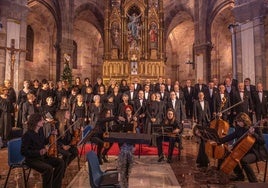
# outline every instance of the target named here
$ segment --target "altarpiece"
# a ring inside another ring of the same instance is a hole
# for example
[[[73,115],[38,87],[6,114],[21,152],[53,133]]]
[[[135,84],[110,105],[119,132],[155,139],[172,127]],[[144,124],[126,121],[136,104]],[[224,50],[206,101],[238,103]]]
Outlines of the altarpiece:
[[[125,79],[131,81],[134,77],[138,77],[141,81],[147,79],[155,80],[159,77],[165,75],[165,59],[166,59],[164,51],[164,21],[163,0],[108,0],[105,5],[104,36],[104,52],[103,75],[104,82],[107,83],[111,78],[117,80]]]

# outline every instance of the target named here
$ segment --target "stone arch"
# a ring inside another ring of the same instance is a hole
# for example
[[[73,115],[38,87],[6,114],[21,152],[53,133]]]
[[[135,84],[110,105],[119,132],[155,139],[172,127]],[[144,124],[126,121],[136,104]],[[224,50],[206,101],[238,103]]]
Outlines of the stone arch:
[[[179,13],[177,12],[185,12],[191,17],[192,21],[194,17],[193,13],[190,8],[183,4],[179,4],[179,0],[178,2],[177,0],[175,5],[169,5],[169,6],[173,8],[169,9],[167,10],[169,11],[165,11],[165,19],[164,24],[165,22],[164,32],[165,30],[164,36],[167,38],[169,34],[180,22],[180,20],[177,20],[173,18]],[[166,5],[167,7],[168,5],[168,4]]]
[[[166,73],[168,73],[168,77],[171,77],[172,80],[177,80],[182,81],[186,78],[193,79],[194,74],[194,70],[193,70],[191,65],[184,64],[188,61],[193,61],[193,46],[195,37],[194,28],[194,24],[192,16],[188,12],[180,11],[173,17],[173,21],[170,24],[169,32],[167,37],[166,44],[167,62]],[[172,74],[169,73],[172,72]]]
[[[92,17],[89,19],[91,24],[96,27],[97,31],[98,30],[102,37],[103,39],[104,33],[104,18],[103,11],[102,11],[95,5],[90,2],[83,4],[79,6],[75,9],[74,16],[74,20],[77,20],[77,16],[78,17],[80,16],[82,12],[91,12],[93,17]]]
[[[232,54],[231,37],[231,33],[228,28],[229,24],[234,23],[234,17],[232,13],[232,7],[233,9],[232,2],[230,1],[225,1],[216,8],[214,9],[215,11],[211,14],[214,16],[208,16],[214,19],[213,20],[209,20],[210,28],[208,31],[210,40],[212,44],[211,57],[211,77],[215,77],[219,79],[219,81],[223,81],[225,77],[226,77],[228,72],[232,72]]]
[[[25,79],[42,79],[44,78],[55,81],[57,79],[57,75],[59,70],[57,64],[58,64],[57,59],[57,51],[55,47],[59,40],[60,32],[58,28],[60,27],[59,18],[55,12],[55,8],[49,3],[50,1],[46,2],[39,0],[41,1],[32,1],[27,4],[30,9],[27,19],[27,25],[31,26],[34,32],[34,54],[32,62],[27,62],[29,66],[27,66],[27,70],[25,70]],[[47,70],[49,71],[42,71]]]

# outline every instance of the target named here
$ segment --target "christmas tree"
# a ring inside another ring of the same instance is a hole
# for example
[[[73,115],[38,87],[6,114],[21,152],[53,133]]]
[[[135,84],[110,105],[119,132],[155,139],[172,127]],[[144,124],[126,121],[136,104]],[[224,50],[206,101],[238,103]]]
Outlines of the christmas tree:
[[[70,56],[68,54],[64,54],[64,62],[65,60],[64,65],[64,67],[63,72],[61,76],[61,79],[64,81],[68,81],[69,85],[72,85],[72,71],[70,67],[69,68]]]

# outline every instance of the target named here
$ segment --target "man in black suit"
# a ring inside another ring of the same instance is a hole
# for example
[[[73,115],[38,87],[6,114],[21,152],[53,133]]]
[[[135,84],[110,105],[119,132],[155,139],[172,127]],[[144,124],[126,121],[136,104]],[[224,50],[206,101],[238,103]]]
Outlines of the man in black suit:
[[[230,99],[229,95],[225,90],[225,86],[222,84],[220,84],[219,87],[219,91],[218,93],[214,95],[213,106],[213,115],[216,116],[219,112],[222,117],[223,120],[228,121],[229,121],[230,110],[223,112],[225,113],[221,113],[221,112],[226,109],[230,107]]]
[[[267,118],[268,109],[267,107],[268,99],[268,95],[267,91],[265,91],[264,92],[262,83],[258,83],[256,89],[256,90],[253,94],[254,111],[256,116],[257,121],[258,121],[264,118]]]
[[[141,89],[138,93],[138,98],[134,100],[134,113],[137,114],[138,122],[138,129],[140,132],[145,131],[143,130],[145,125],[146,119],[146,109],[147,103],[145,99],[144,98],[144,91],[142,90]]]
[[[177,99],[176,95],[174,91],[171,91],[170,94],[170,99],[167,104],[167,109],[170,108],[174,109],[176,118],[179,123],[183,123],[186,117],[185,112],[185,108],[183,103],[182,100]]]
[[[172,82],[170,78],[167,78],[165,86],[166,86],[166,91],[169,93],[174,90],[173,87]]]
[[[205,100],[204,99],[204,94],[203,92],[199,92],[198,96],[198,100],[195,100],[193,110],[194,108],[193,113],[194,121],[200,126],[204,127],[208,127],[211,118],[210,115],[209,103]],[[198,167],[207,167],[209,162],[208,156],[206,155],[205,148],[205,142],[202,138],[199,146],[199,150],[196,162],[198,165]]]
[[[158,78],[158,83],[155,84],[154,91],[156,92],[160,92],[160,87],[163,83],[164,84],[163,78],[161,77]]]
[[[129,103],[133,106],[134,105],[134,101],[137,97],[137,91],[135,91],[134,86],[133,82],[131,85],[130,83],[129,89],[130,90],[125,92],[129,97]]]
[[[183,104],[185,104],[185,99],[183,91],[181,90],[179,85],[177,84],[175,84],[174,87],[174,91],[176,95],[176,98],[180,100],[182,100]]]
[[[251,97],[250,92],[249,92],[246,90],[244,90],[244,83],[242,82],[238,84],[238,91],[236,91],[233,95],[233,104],[231,105],[234,105],[242,101],[244,102],[234,107],[232,111],[233,111],[233,115],[235,116],[242,112],[243,112],[249,115],[252,112],[253,108],[252,98]]]
[[[250,93],[251,99],[253,99],[253,95],[255,91],[256,93],[256,86],[251,84],[251,79],[249,78],[245,78],[244,81],[244,91],[246,91]],[[249,113],[249,115],[252,121],[253,119],[253,111]]]
[[[198,78],[198,83],[194,85],[194,90],[195,96],[193,97],[197,100],[198,100],[198,96],[199,92],[201,92],[205,93],[207,89],[207,87],[203,82],[203,78]]]
[[[191,80],[187,80],[186,83],[186,85],[183,89],[185,100],[186,115],[188,119],[192,119],[193,115],[193,110],[194,94],[194,88],[191,84]]]
[[[167,103],[167,102],[169,99],[169,94],[165,89],[165,84],[161,84],[160,87],[160,93],[159,91],[160,95],[160,100],[164,102],[166,105]]]
[[[213,101],[215,96],[218,92],[218,88],[216,88],[213,81],[210,81],[208,84],[208,89],[204,91],[205,100],[208,101],[211,114],[211,118],[213,116],[214,108],[213,110],[214,105],[213,107]]]
[[[167,109],[171,109],[170,108],[174,109],[176,119],[179,124],[183,124],[185,119],[186,119],[185,108],[185,107],[182,100],[178,99],[177,100],[176,93],[173,91],[171,91],[170,94],[170,99],[167,104]],[[179,144],[179,148],[182,149],[183,149],[182,144],[182,139],[180,138]]]
[[[134,82],[134,90],[138,92],[139,91],[143,88],[142,87],[140,83],[139,82],[139,78],[135,77],[134,80],[133,84]]]
[[[150,101],[151,100],[150,97],[152,93],[150,90],[150,85],[145,85],[144,88],[144,98],[146,101]]]

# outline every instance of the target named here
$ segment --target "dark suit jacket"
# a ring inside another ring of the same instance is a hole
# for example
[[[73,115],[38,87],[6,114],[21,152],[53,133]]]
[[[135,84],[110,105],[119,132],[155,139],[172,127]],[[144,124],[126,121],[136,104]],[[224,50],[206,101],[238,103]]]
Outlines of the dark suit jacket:
[[[184,98],[185,96],[186,105],[191,105],[192,106],[193,105],[194,95],[194,88],[195,87],[191,86],[190,93],[188,92],[188,88],[186,87],[183,88]]]
[[[197,101],[198,99],[198,93],[201,92],[205,93],[208,88],[207,85],[203,84],[202,85],[201,91],[199,85],[200,84],[195,84],[194,87],[194,97]]]
[[[258,91],[255,91],[253,94],[254,112],[255,110],[257,120],[260,120],[261,118],[261,116],[266,117],[267,117],[268,110],[267,106],[268,100],[268,95],[267,91],[263,91],[262,100],[262,102],[260,101]]]
[[[226,100],[223,106],[221,108],[222,101],[220,95],[220,93],[217,93],[214,98],[213,106],[214,112],[218,113],[230,107],[231,103],[230,102],[230,98],[228,93],[226,92],[225,91],[224,96]],[[228,119],[228,114],[229,116],[230,111],[227,111],[223,113],[222,116],[223,119],[226,120]]]
[[[194,102],[193,113],[194,119],[197,120],[197,123],[203,125],[208,125],[210,121],[211,117],[211,114],[208,101],[204,100],[204,108],[203,110],[199,100],[197,100]]]
[[[169,102],[167,104],[167,108],[171,108],[175,110],[176,119],[179,121],[177,122],[179,122],[183,121],[186,117],[184,104],[183,104],[182,100],[180,100],[176,99],[175,104],[175,108],[174,108],[171,100],[169,100]]]
[[[251,96],[249,92],[245,90],[244,93],[243,99],[243,103],[239,104],[239,105],[234,107],[232,110],[234,115],[236,115],[240,113],[240,112],[244,112],[248,114],[249,114],[249,110],[253,110],[253,105]],[[241,92],[237,91],[233,93],[233,101],[232,105],[234,105],[242,101],[241,96],[240,98],[240,93]]]

